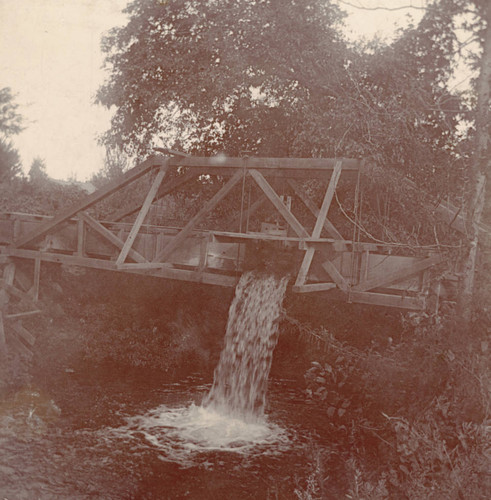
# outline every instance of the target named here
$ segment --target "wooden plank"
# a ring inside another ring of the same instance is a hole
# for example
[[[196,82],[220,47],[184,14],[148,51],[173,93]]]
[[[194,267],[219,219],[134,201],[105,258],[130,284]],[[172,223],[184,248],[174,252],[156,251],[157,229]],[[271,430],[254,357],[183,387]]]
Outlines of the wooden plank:
[[[14,281],[16,268],[14,263],[10,262],[6,266],[3,271],[3,278],[6,284],[11,285],[13,285]]]
[[[116,268],[119,270],[140,270],[142,271],[156,269],[161,269],[165,267],[172,268],[174,264],[159,262],[147,262],[145,263],[128,263],[116,264]]]
[[[321,208],[318,212],[316,222],[311,237],[312,239],[316,239],[320,237],[334,194],[340,176],[342,165],[342,161],[338,161],[335,166],[324,197]],[[310,247],[306,250],[296,281],[295,286],[304,286],[315,252],[315,247]]]
[[[154,199],[156,201],[164,197],[185,184],[194,179],[201,173],[195,170],[191,170],[176,178],[172,179],[172,180],[161,185]],[[115,215],[110,216],[110,219],[114,221],[118,221],[140,210],[142,202],[133,204],[130,208],[124,208],[116,213]]]
[[[287,208],[278,195],[261,173],[256,170],[252,169],[249,172],[266,196],[271,202],[286,221],[299,237],[307,238],[310,236],[307,231]]]
[[[441,262],[441,258],[438,254],[389,273],[385,273],[381,276],[375,277],[362,282],[355,286],[352,290],[361,292],[370,290],[376,288],[381,288],[386,287],[395,282],[401,281],[438,263]]]
[[[362,303],[366,304],[415,310],[424,310],[426,303],[424,296],[415,297],[369,292],[362,292],[354,291],[349,293],[349,299],[351,302]]]
[[[9,344],[11,344],[15,349],[28,357],[30,357],[33,355],[32,351],[25,346],[22,341],[18,340],[20,339],[15,335],[10,334],[9,337]]]
[[[3,313],[0,309],[0,352],[6,352],[7,348],[6,342],[5,329],[4,324]]]
[[[38,310],[34,310],[16,313],[8,314],[7,313],[4,317],[7,319],[12,319],[35,315],[40,314],[42,314],[42,310],[36,309]]]
[[[41,261],[39,258],[34,260],[34,270],[33,291],[33,300],[37,302],[39,299],[40,282],[41,268]]]
[[[347,292],[349,288],[349,284],[345,279],[339,272],[335,265],[329,260],[327,260],[322,263],[322,266],[332,279],[342,291]]]
[[[255,169],[293,171],[320,171],[333,170],[339,159],[333,158],[288,158],[236,157],[228,157],[221,155],[213,157],[203,157],[169,158],[169,166],[179,167],[199,168],[204,169],[218,167],[225,170],[230,169],[243,169],[246,165],[248,169]],[[361,164],[361,160],[355,159],[343,159],[343,171],[358,171]]]
[[[34,304],[33,298],[27,293],[19,289],[12,285],[8,285],[3,279],[0,279],[0,288],[2,288],[8,292],[10,294],[22,300],[26,300],[28,302],[32,304]]]
[[[34,231],[21,237],[15,244],[16,247],[20,248],[29,244],[43,237],[56,227],[69,219],[79,212],[87,209],[99,201],[105,198],[111,194],[129,184],[158,166],[166,166],[168,158],[155,156],[148,159],[138,166],[126,172],[121,178],[109,183],[85,198],[65,209],[51,219],[44,223]]]
[[[118,237],[113,233],[101,224],[86,213],[84,212],[80,212],[79,215],[87,224],[91,228],[105,239],[118,248],[122,249],[124,245],[124,241]],[[129,257],[130,257],[137,262],[144,263],[142,262],[147,262],[147,259],[134,249],[130,249],[129,253]]]
[[[186,225],[157,255],[154,259],[153,262],[165,261],[171,254],[184,240],[192,231],[196,224],[218,204],[232,189],[243,177],[243,171],[239,170],[232,177],[204,206]]]
[[[188,281],[221,286],[233,287],[237,284],[238,280],[234,273],[234,276],[210,273],[202,273],[195,271],[186,270],[169,267],[164,265],[155,269],[143,270],[125,268],[131,264],[125,264],[123,269],[118,269],[113,261],[85,257],[81,257],[74,255],[54,254],[47,252],[42,252],[34,250],[10,248],[11,256],[20,258],[31,259],[39,258],[44,261],[49,262],[80,266],[104,270],[128,272],[134,274],[142,274],[162,278]]]
[[[291,288],[293,292],[302,293],[318,292],[330,290],[337,287],[335,283],[312,283],[310,284],[305,284],[299,286],[295,285]]]
[[[81,256],[85,255],[84,254],[85,242],[85,224],[83,218],[79,218],[77,222],[77,254]]]
[[[340,176],[342,167],[342,161],[338,161],[336,164],[334,169],[320,209],[317,218],[312,234],[313,239],[319,238],[331,204]]]
[[[318,218],[319,209],[303,189],[300,184],[296,181],[292,179],[288,179],[288,182],[293,189],[296,194],[314,216]],[[324,222],[324,227],[326,230],[334,239],[343,241],[345,239],[343,237],[332,223],[326,218]],[[340,250],[346,250],[348,249],[346,244],[340,242]]]
[[[13,322],[11,326],[14,331],[21,337],[22,337],[25,342],[32,346],[35,344],[35,337],[25,328],[24,328],[20,322]]]
[[[308,247],[304,255],[295,283],[294,287],[300,287],[304,285],[314,256],[315,251],[315,247]]]
[[[200,244],[200,254],[198,266],[198,271],[201,272],[205,269],[207,264],[208,250],[208,245],[210,237],[209,235],[207,236],[202,238]]]
[[[147,215],[154,198],[167,172],[167,166],[161,168],[154,180],[148,192],[144,202],[130,232],[118,257],[115,264],[119,265],[123,263],[128,255],[129,252]]]

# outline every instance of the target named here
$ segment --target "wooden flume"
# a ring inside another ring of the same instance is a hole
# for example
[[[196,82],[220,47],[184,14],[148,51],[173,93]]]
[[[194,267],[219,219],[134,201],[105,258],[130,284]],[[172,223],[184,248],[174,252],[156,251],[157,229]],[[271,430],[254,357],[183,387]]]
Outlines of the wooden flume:
[[[435,251],[422,251],[408,255],[394,254],[396,246],[347,240],[329,218],[329,212],[339,180],[343,177],[357,178],[364,161],[358,159],[284,158],[192,157],[170,152],[173,156],[154,155],[97,191],[51,217],[16,213],[0,213],[0,263],[4,269],[0,288],[9,296],[13,293],[12,287],[28,296],[34,305],[26,314],[33,313],[38,296],[41,262],[48,262],[232,287],[236,284],[247,260],[257,244],[278,245],[297,257],[298,264],[288,271],[294,276],[292,291],[300,293],[325,293],[327,300],[334,289],[349,301],[373,305],[415,310],[424,310],[428,293],[428,271],[442,260]],[[267,229],[252,231],[245,227],[236,230],[208,229],[199,224],[234,191],[243,188],[246,181],[260,193],[259,198],[248,203],[240,219],[252,217],[258,209],[268,204],[283,222],[282,231]],[[145,223],[152,206],[201,176],[218,176],[224,180],[220,187],[181,228]],[[153,176],[147,192],[139,204],[133,201],[105,221],[97,220],[87,212],[98,203],[145,176]],[[34,277],[27,290],[13,280],[12,268],[19,259],[34,262]],[[300,181],[313,178],[326,185],[322,203],[320,207],[310,198]],[[311,231],[299,220],[294,207],[303,204],[316,221]],[[290,209],[275,186],[277,182],[286,183],[294,194],[294,206]],[[5,337],[4,324],[9,313],[5,304],[1,312],[4,319],[0,325],[0,345]],[[16,334],[22,344],[28,344],[32,338]],[[461,225],[457,216],[452,223],[457,230]],[[135,214],[132,222],[121,222]],[[22,331],[16,322],[13,332]]]

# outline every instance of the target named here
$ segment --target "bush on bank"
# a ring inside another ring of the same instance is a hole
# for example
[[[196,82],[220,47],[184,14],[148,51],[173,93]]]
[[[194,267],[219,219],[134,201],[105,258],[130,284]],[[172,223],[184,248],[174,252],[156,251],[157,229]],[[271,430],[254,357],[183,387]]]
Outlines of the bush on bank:
[[[312,472],[306,485],[297,491],[297,497],[303,499],[326,498],[381,499],[397,498],[420,499],[485,499],[490,491],[490,450],[489,443],[491,390],[489,368],[489,351],[483,323],[490,321],[481,315],[468,331],[455,315],[449,314],[445,317],[415,316],[401,325],[399,338],[389,337],[385,346],[358,348],[347,342],[339,341],[333,333],[321,327],[311,331],[324,345],[305,376],[308,396],[324,409],[326,430],[330,443],[327,447],[315,450],[312,463]],[[321,469],[330,472],[323,475]]]

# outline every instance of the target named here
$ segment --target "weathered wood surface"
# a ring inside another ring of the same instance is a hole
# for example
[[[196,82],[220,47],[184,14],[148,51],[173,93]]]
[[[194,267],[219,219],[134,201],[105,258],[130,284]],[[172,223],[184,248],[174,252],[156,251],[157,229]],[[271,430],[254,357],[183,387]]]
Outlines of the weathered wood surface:
[[[121,250],[124,246],[124,242],[113,233],[89,215],[84,212],[80,212],[78,215],[82,220],[86,222],[89,227],[98,234],[115,246]],[[147,262],[147,259],[135,250],[130,248],[128,255],[136,262]],[[77,252],[80,256],[84,256],[85,252]]]
[[[190,220],[177,236],[172,239],[164,249],[159,252],[153,260],[154,262],[165,261],[172,253],[184,240],[192,231],[198,222],[204,218],[232,189],[242,178],[243,174],[241,171],[237,171],[233,177],[209,200],[205,204],[201,210],[193,217]]]
[[[19,248],[23,247],[35,241],[49,233],[55,227],[71,218],[79,212],[87,209],[99,201],[134,181],[156,167],[164,167],[167,163],[166,157],[151,157],[138,166],[128,171],[119,179],[109,183],[102,188],[96,191],[82,200],[63,210],[34,231],[21,237],[15,244]]]
[[[332,171],[339,160],[342,160],[344,171],[353,171],[358,172],[361,165],[361,160],[355,159],[315,158],[273,158],[251,157],[238,158],[219,155],[214,157],[201,157],[169,158],[169,166],[177,166],[193,168],[200,168],[204,170],[211,168],[230,169],[240,169],[273,170],[280,174],[296,171],[300,171],[305,172],[305,176],[315,176],[316,172]]]
[[[167,166],[161,168],[153,182],[136,219],[116,261],[116,265],[122,264],[126,259],[146,217],[156,194],[167,172]]]
[[[326,221],[327,216],[337,185],[341,171],[342,166],[342,162],[340,161],[336,163],[322,203],[321,208],[318,212],[314,228],[312,232],[311,239],[318,239],[321,235],[322,229]],[[310,246],[306,251],[298,273],[295,285],[300,286],[304,285],[315,253],[315,247]]]

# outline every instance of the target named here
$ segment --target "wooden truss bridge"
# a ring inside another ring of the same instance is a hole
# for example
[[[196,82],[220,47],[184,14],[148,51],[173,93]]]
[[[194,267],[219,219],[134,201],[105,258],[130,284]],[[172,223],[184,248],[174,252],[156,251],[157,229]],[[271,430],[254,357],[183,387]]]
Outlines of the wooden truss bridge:
[[[430,252],[408,255],[396,254],[394,246],[346,239],[329,219],[329,212],[340,177],[353,178],[355,182],[365,162],[355,159],[333,159],[194,157],[173,153],[173,156],[155,155],[80,201],[52,216],[11,213],[0,214],[0,263],[5,267],[0,284],[0,307],[5,321],[22,341],[17,338],[14,342],[29,346],[33,341],[32,335],[23,328],[19,320],[24,315],[37,313],[41,262],[48,262],[232,287],[236,284],[241,273],[251,266],[258,251],[266,245],[274,261],[274,253],[291,256],[289,273],[293,276],[293,291],[300,293],[334,291],[324,295],[328,298],[335,290],[351,302],[414,310],[424,310],[428,289],[429,270],[440,262],[440,255]],[[145,223],[149,213],[156,204],[165,207],[165,202],[191,181],[211,179],[220,177],[219,188],[181,227]],[[124,209],[107,220],[98,220],[90,213],[106,198],[125,189],[148,176],[147,191],[138,204],[128,203]],[[206,228],[212,213],[227,196],[241,200],[240,219],[222,230]],[[263,205],[272,205],[277,221],[252,226],[248,221]],[[307,179],[314,179],[325,185],[322,203],[318,207],[301,183]],[[33,262],[34,280],[16,271],[15,263],[21,259]],[[247,181],[259,194],[258,199],[244,201],[244,187]],[[311,220],[303,223],[295,211],[301,206]],[[0,343],[5,341],[4,322],[0,320]],[[292,195],[287,197],[280,193],[286,185]]]

